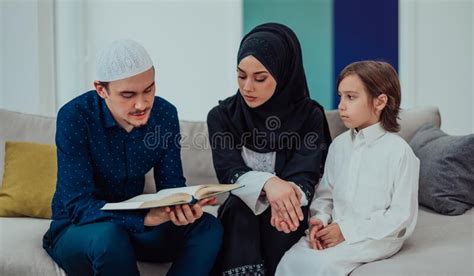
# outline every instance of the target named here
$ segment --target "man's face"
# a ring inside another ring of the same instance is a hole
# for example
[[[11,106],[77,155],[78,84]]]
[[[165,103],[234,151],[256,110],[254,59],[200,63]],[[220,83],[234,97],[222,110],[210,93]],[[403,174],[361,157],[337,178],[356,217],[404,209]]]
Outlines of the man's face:
[[[151,109],[153,105],[155,93],[154,68],[150,69],[137,75],[124,79],[110,82],[107,90],[97,82],[94,83],[99,96],[105,99],[107,105],[117,123],[129,132],[135,127],[139,127],[145,125],[149,118]]]

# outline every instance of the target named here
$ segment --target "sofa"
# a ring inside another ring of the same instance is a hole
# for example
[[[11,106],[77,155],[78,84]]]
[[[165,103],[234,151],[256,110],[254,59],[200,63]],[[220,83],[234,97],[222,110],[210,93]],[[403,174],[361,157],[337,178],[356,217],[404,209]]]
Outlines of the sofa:
[[[420,206],[417,225],[414,233],[405,243],[401,251],[388,259],[363,265],[353,271],[352,275],[474,275],[474,210],[472,209],[460,216],[444,216]],[[0,275],[65,275],[64,271],[57,266],[42,248],[42,236],[49,226],[50,220],[24,217],[0,217]],[[207,127],[205,122],[181,121],[183,166],[188,185],[203,183],[218,183],[212,164],[211,150],[207,138]],[[25,141],[49,144],[54,144],[55,126],[55,118],[46,117],[15,112],[0,109],[0,177],[3,176],[4,141]],[[401,131],[399,135],[409,142],[420,125],[429,122],[439,127],[441,122],[439,111],[434,107],[403,110],[400,116]],[[165,275],[170,264],[161,264],[138,262],[141,275]],[[335,137],[346,130],[336,111],[327,111],[327,115],[332,136]],[[154,186],[152,174],[148,173],[146,177],[145,193],[153,192]],[[218,207],[210,207],[205,210],[215,215]]]

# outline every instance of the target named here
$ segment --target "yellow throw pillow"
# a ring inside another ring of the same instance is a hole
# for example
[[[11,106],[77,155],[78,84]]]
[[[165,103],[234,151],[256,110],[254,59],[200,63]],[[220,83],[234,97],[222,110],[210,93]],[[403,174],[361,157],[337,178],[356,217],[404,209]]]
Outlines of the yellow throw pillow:
[[[27,217],[51,218],[51,201],[56,187],[57,169],[56,146],[50,145],[22,142],[6,142],[5,147],[5,165],[2,186],[0,190],[0,216],[10,217],[29,216]]]

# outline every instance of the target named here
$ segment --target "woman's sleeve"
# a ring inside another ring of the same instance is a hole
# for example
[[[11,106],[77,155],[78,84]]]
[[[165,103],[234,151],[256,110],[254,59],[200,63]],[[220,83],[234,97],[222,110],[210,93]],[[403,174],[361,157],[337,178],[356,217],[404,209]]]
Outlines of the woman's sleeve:
[[[328,145],[326,144],[323,125],[324,125],[324,118],[320,109],[315,109],[312,115],[307,122],[309,126],[304,134],[299,134],[299,143],[298,148],[291,153],[280,176],[283,179],[295,183],[304,193],[309,202],[313,198],[314,190],[320,179],[320,168],[322,160],[322,154]]]
[[[241,142],[236,140],[222,123],[218,116],[218,110],[215,108],[209,112],[207,121],[209,132],[210,145],[212,150],[213,162],[217,177],[220,183],[235,183],[244,185],[244,187],[237,189],[231,193],[237,196],[257,215],[263,212],[269,206],[268,202],[260,197],[260,193],[267,180],[276,175],[270,173],[254,171],[246,165],[240,151],[236,146]]]
[[[240,142],[229,132],[227,127],[223,125],[220,119],[219,119],[217,107],[215,107],[209,112],[207,120],[210,144],[212,151],[213,162],[217,177],[220,183],[236,183],[237,179],[244,174],[252,170],[245,163],[237,146]]]

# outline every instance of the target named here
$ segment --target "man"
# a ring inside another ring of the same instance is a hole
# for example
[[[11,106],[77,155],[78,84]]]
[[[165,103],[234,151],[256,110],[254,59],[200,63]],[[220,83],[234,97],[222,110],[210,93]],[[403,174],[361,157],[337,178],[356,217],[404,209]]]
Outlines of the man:
[[[143,192],[145,173],[153,168],[157,190],[185,185],[180,159],[179,126],[176,108],[164,99],[155,96],[155,70],[148,54],[142,46],[132,40],[120,40],[114,42],[102,52],[97,62],[97,80],[93,82],[96,90],[87,92],[69,102],[60,109],[57,119],[56,139],[58,162],[57,188],[52,202],[53,220],[49,230],[45,235],[43,245],[47,252],[68,275],[140,275],[135,261],[174,262],[168,275],[208,275],[221,244],[222,228],[216,218],[202,211],[202,206],[216,203],[216,198],[203,200],[192,206],[188,205],[128,211],[104,211],[100,210],[106,203],[126,200]]]

